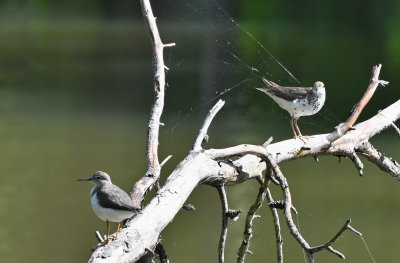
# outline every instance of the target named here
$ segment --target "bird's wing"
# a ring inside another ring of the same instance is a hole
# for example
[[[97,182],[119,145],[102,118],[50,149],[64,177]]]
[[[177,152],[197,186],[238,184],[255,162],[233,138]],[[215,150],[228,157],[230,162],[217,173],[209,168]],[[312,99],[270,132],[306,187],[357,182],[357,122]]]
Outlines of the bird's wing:
[[[115,186],[111,189],[109,188],[103,190],[106,190],[107,194],[105,192],[101,191],[97,191],[97,197],[101,206],[108,208],[113,208],[121,210],[130,211],[135,211],[139,210],[138,208],[134,206],[133,202],[127,194],[126,192],[125,192],[121,189]]]
[[[291,101],[302,98],[313,88],[309,87],[283,87],[275,83],[264,78],[263,77],[263,81],[267,87],[268,88],[259,88],[257,89],[268,94],[274,95],[283,99]]]

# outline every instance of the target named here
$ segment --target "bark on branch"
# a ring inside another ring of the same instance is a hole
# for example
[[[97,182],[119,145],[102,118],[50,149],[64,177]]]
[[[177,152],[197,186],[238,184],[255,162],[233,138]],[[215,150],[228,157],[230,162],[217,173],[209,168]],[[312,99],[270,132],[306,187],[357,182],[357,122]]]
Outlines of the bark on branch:
[[[131,192],[131,198],[136,206],[140,209],[145,194],[152,188],[159,178],[161,170],[161,166],[158,157],[158,147],[159,143],[158,139],[159,135],[159,128],[161,124],[160,120],[163,111],[165,91],[165,69],[163,53],[164,47],[168,47],[175,46],[174,42],[166,45],[162,43],[156,23],[156,19],[153,14],[149,0],[141,0],[141,3],[143,16],[149,31],[153,48],[154,83],[154,101],[151,110],[148,128],[147,155],[148,168],[146,173],[143,178],[138,181],[134,186]]]

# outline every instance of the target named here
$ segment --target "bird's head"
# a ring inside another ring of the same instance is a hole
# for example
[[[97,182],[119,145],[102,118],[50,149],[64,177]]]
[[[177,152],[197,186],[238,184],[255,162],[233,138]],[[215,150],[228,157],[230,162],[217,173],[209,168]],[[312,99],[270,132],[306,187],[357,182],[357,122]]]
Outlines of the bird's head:
[[[97,186],[101,186],[108,183],[111,183],[111,179],[109,175],[106,173],[102,171],[98,171],[94,173],[92,177],[86,178],[80,178],[76,180],[79,181],[88,181],[96,185]]]
[[[320,81],[316,81],[314,84],[313,89],[312,89],[314,93],[317,93],[319,95],[325,94],[325,90],[324,83]]]

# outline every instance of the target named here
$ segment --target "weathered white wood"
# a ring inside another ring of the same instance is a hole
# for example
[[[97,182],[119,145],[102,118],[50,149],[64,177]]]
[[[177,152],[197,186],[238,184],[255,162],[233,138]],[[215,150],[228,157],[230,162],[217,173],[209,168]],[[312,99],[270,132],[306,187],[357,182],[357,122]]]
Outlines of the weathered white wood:
[[[206,117],[197,137],[194,144],[193,149],[194,151],[198,151],[202,149],[201,145],[205,138],[207,138],[208,135],[207,134],[208,129],[213,119],[218,112],[223,106],[225,103],[225,101],[221,100],[219,100],[211,110],[209,110],[207,117]]]
[[[153,249],[161,232],[173,219],[196,186],[201,183],[215,185],[225,183],[225,185],[234,185],[250,179],[259,178],[266,167],[265,163],[261,161],[264,156],[268,155],[275,163],[309,156],[322,155],[341,155],[360,147],[369,139],[400,118],[400,100],[399,100],[372,118],[357,125],[352,130],[336,141],[332,143],[328,140],[330,134],[324,134],[306,137],[305,141],[292,139],[271,144],[266,147],[246,144],[223,149],[211,149],[197,152],[193,151],[180,163],[168,178],[165,184],[153,199],[140,214],[136,215],[118,235],[119,239],[105,246],[99,246],[94,250],[89,262],[133,262],[145,254],[146,249]],[[388,163],[387,158],[374,161],[381,162],[378,166],[390,170],[395,174],[400,174],[400,166],[392,162]],[[243,156],[231,164],[227,162],[221,162],[217,160],[229,158],[236,156]]]
[[[148,168],[146,174],[134,186],[130,195],[136,207],[140,207],[146,192],[153,187],[159,178],[161,171],[161,166],[158,157],[159,133],[159,128],[161,124],[160,120],[163,112],[165,92],[165,68],[163,54],[164,47],[170,47],[176,45],[173,43],[166,45],[162,43],[156,23],[156,19],[153,14],[149,0],[141,0],[142,12],[151,37],[151,42],[153,46],[154,85],[153,87],[154,91],[154,101],[151,109],[148,127],[147,146],[147,156]]]

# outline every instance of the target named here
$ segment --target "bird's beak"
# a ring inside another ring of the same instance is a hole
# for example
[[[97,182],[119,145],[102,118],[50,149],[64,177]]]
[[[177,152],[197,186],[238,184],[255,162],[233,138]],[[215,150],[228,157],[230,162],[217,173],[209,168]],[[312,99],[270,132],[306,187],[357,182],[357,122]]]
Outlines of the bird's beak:
[[[92,178],[91,177],[89,178],[78,178],[77,181],[91,181]]]

